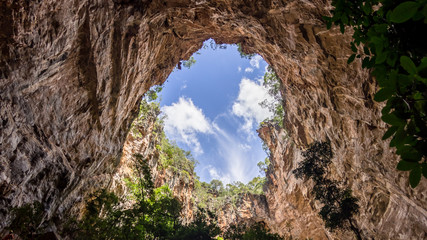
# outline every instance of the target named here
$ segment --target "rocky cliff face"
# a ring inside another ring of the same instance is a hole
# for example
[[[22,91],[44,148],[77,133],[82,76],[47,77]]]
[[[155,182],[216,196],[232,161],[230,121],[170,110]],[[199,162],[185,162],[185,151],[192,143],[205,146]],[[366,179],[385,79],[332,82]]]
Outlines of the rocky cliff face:
[[[173,171],[173,168],[164,169],[160,167],[159,158],[160,153],[158,147],[161,143],[161,134],[163,131],[162,126],[157,122],[157,118],[160,112],[155,109],[150,109],[141,120],[135,121],[130,133],[128,135],[125,142],[121,159],[116,171],[112,176],[105,176],[104,180],[111,179],[109,185],[105,187],[114,192],[119,196],[128,195],[129,191],[124,180],[126,178],[132,178],[134,175],[134,154],[140,154],[144,160],[148,161],[150,167],[155,188],[166,185],[170,188],[174,195],[182,204],[182,209],[181,213],[183,223],[187,223],[193,219],[193,211],[194,207],[193,198],[194,181],[193,176],[189,176],[180,171]]]
[[[270,127],[261,130],[260,134],[268,143],[272,153],[273,164],[268,176],[270,180],[267,191],[268,214],[266,222],[277,232],[289,231],[301,238],[307,236],[317,239],[349,237],[348,233],[331,233],[326,230],[314,210],[318,208],[310,193],[310,183],[294,179],[290,171],[300,159],[301,149],[314,140],[330,139],[335,153],[331,177],[345,181],[360,200],[361,210],[356,223],[366,238],[385,239],[424,239],[427,233],[426,182],[422,182],[415,190],[409,189],[406,174],[395,171],[397,158],[386,142],[380,140],[386,126],[380,120],[379,105],[372,100],[376,87],[368,73],[361,70],[359,62],[347,67],[346,60],[350,52],[348,45],[349,35],[341,35],[337,30],[327,31],[321,19],[330,7],[327,1],[277,0],[252,1],[248,0],[167,0],[67,0],[21,1],[6,0],[0,2],[0,55],[0,217],[2,230],[10,221],[10,209],[28,202],[41,201],[46,212],[44,220],[52,226],[89,190],[95,186],[105,184],[106,178],[116,171],[127,134],[143,93],[152,85],[162,83],[180,60],[187,58],[201,46],[203,41],[210,38],[223,43],[241,43],[245,51],[259,53],[275,70],[282,81],[282,93],[284,101],[286,133]]]

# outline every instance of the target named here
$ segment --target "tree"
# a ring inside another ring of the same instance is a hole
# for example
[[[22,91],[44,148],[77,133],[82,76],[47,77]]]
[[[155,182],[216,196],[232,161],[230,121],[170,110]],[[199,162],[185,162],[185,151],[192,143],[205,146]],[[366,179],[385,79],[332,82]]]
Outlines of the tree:
[[[182,65],[187,68],[190,69],[196,62],[195,58],[192,56],[187,60],[182,62]]]
[[[196,216],[193,222],[185,226],[182,226],[176,230],[176,235],[171,239],[176,240],[212,240],[221,233],[221,231],[216,222],[216,217],[214,213],[206,209],[199,208],[197,212]]]
[[[264,101],[260,103],[261,107],[266,108],[273,113],[272,117],[263,121],[264,122],[269,121],[273,122],[277,124],[281,127],[283,127],[283,122],[284,112],[282,104],[282,99],[280,91],[281,87],[280,88],[281,84],[280,80],[272,68],[269,65],[263,79],[263,85],[268,91],[269,95],[273,97],[273,101],[269,102],[268,100],[264,100]]]
[[[211,179],[210,185],[211,189],[217,193],[217,194],[221,193],[224,189],[223,183],[220,180],[214,179],[212,181]]]
[[[242,45],[241,43],[237,43],[237,45],[238,49],[237,49],[239,53],[241,58],[250,59],[254,56],[256,55],[254,53],[248,54],[243,51]]]
[[[35,202],[33,203],[29,203],[17,208],[13,208],[11,212],[14,217],[11,224],[8,229],[13,231],[16,234],[23,240],[38,239],[38,234],[40,230],[39,224],[40,225],[44,215],[43,206],[40,202]]]
[[[260,222],[248,225],[244,224],[234,224],[230,226],[224,234],[224,239],[231,240],[282,240],[283,238],[278,234],[271,233],[269,229],[266,227],[264,223]]]
[[[302,153],[304,160],[298,164],[298,167],[292,171],[296,178],[301,178],[307,180],[312,179],[314,182],[313,192],[316,200],[319,200],[323,205],[319,213],[321,217],[325,222],[325,226],[332,230],[339,228],[352,230],[357,238],[362,240],[360,231],[355,224],[353,216],[359,212],[358,199],[352,196],[350,188],[342,188],[339,182],[331,180],[326,177],[329,165],[333,156],[333,153],[329,142],[314,142],[307,150]]]
[[[267,173],[267,170],[270,164],[270,161],[268,157],[267,157],[263,160],[265,161],[261,161],[257,163],[258,169],[259,167],[259,172],[264,175]]]
[[[371,69],[380,89],[375,95],[374,100],[387,103],[382,110],[382,120],[390,126],[383,137],[383,141],[391,137],[390,147],[396,147],[396,152],[401,159],[396,168],[402,171],[410,171],[409,178],[410,186],[414,188],[419,184],[422,175],[427,178],[427,49],[426,38],[419,33],[427,31],[427,1],[423,0],[406,1],[380,0],[333,0],[332,4],[335,8],[331,11],[332,17],[324,17],[328,28],[331,28],[332,24],[339,25],[343,34],[347,26],[352,27],[354,31],[351,46],[353,53],[348,60],[349,64],[357,58],[362,59],[362,67]]]
[[[148,161],[138,154],[134,154],[134,179],[128,179],[127,184],[132,193],[131,199],[131,206],[127,207],[123,203],[124,199],[119,199],[118,197],[104,189],[94,194],[89,200],[85,210],[85,214],[81,221],[76,221],[71,226],[73,230],[67,229],[68,233],[73,232],[73,239],[167,239],[171,239],[177,227],[181,227],[179,220],[181,205],[179,201],[173,197],[171,190],[166,186],[155,188],[151,178],[151,170],[148,165]]]

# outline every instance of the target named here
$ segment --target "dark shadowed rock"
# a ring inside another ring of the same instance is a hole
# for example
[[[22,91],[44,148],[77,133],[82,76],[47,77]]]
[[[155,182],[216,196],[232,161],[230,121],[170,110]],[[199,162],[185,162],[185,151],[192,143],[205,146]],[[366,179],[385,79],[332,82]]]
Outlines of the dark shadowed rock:
[[[108,185],[119,164],[123,146],[131,123],[136,114],[141,96],[151,85],[163,83],[179,61],[190,57],[210,37],[221,43],[241,43],[246,52],[260,54],[274,69],[282,81],[286,132],[270,127],[260,129],[260,135],[267,142],[272,154],[272,166],[268,173],[268,186],[266,196],[268,207],[264,221],[274,232],[289,233],[299,238],[310,237],[317,239],[350,239],[352,235],[346,232],[331,233],[326,230],[316,212],[319,208],[311,193],[311,183],[295,179],[290,172],[301,159],[300,150],[315,140],[330,140],[335,153],[330,176],[345,182],[360,200],[361,211],[356,221],[365,238],[386,239],[425,239],[427,230],[426,193],[426,180],[414,190],[408,187],[407,173],[394,170],[398,159],[385,141],[380,140],[387,126],[380,119],[380,105],[372,100],[377,87],[367,72],[361,70],[360,63],[347,64],[350,34],[342,35],[335,29],[328,32],[321,18],[330,8],[327,1],[225,0],[206,1],[198,0],[139,1],[135,0],[47,0],[43,1],[5,0],[0,3],[0,217],[0,231],[11,222],[10,209],[34,201],[42,201],[46,213],[43,221],[67,218],[73,206],[80,202],[87,192]]]

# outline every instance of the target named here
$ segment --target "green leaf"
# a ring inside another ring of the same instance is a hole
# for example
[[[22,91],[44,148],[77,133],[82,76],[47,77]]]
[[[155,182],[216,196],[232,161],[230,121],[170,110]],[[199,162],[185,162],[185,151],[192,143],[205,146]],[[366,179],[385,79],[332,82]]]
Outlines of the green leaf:
[[[351,42],[351,48],[353,52],[357,52],[357,49],[354,43],[355,42]]]
[[[409,57],[405,56],[401,56],[400,61],[401,66],[409,73],[411,74],[415,74],[417,73],[417,69],[415,65],[411,59]]]
[[[356,54],[352,54],[349,58],[347,62],[347,64],[349,64],[353,62],[355,58]]]
[[[410,151],[412,152],[405,152],[401,154],[400,153],[401,158],[406,160],[407,161],[412,162],[416,162],[420,161],[420,160],[422,156],[422,154],[418,152],[414,151]]]
[[[370,2],[365,2],[363,6],[362,4],[362,9],[366,15],[368,15],[372,12],[372,8],[370,4],[368,3]]]
[[[387,78],[387,69],[382,65],[378,65],[380,66],[376,66],[374,70],[372,71],[372,75],[375,76],[376,79],[380,87],[390,87],[390,84]]]
[[[407,21],[413,17],[417,11],[418,7],[418,3],[410,1],[408,1],[400,4],[391,12],[390,16],[390,20],[395,23],[402,23]]]
[[[394,126],[404,126],[406,123],[407,122],[403,120],[395,115],[393,111],[392,113],[388,114],[382,116],[382,120],[387,123]]]
[[[369,48],[365,46],[363,49],[365,54],[367,55],[371,55],[370,54]]]
[[[385,140],[392,136],[397,130],[398,128],[397,126],[393,126],[389,128],[384,135],[382,139],[383,140]]]
[[[389,57],[387,59],[387,61],[386,61],[389,66],[394,67],[397,60],[398,55],[394,52],[390,52]]]
[[[398,146],[398,148],[396,152],[396,154],[400,155],[402,159],[408,162],[417,162],[421,159],[422,155],[420,152],[419,152],[414,148],[410,145],[415,145],[415,143],[408,145]],[[407,141],[414,138],[409,136],[410,137],[406,137],[404,141],[403,140],[404,144],[408,144]]]
[[[369,68],[369,64],[370,58],[369,57],[365,57],[362,61],[362,68]]]
[[[388,54],[388,52],[386,51],[378,53],[377,54],[375,61],[375,64],[381,64],[386,61]]]
[[[330,17],[324,16],[322,17],[325,22],[326,22],[327,29],[330,29],[332,25],[332,18]]]
[[[414,81],[414,77],[411,77],[411,75],[399,74],[398,75],[398,80],[399,78],[398,85],[401,92],[405,92],[407,87],[412,86],[412,85]]]
[[[419,72],[426,68],[427,68],[427,57],[424,57],[421,61],[421,62],[417,69],[418,71]]]
[[[348,25],[349,20],[347,15],[345,14],[344,13],[341,17],[342,24],[343,23],[346,25]]]
[[[406,133],[402,126],[401,128],[399,128],[394,136],[390,142],[389,146],[390,145],[392,147],[402,147],[404,139],[405,139],[406,135]]]
[[[373,26],[376,32],[381,33],[386,33],[388,28],[388,24],[376,24]]]
[[[377,54],[381,53],[384,48],[384,39],[376,36],[373,37],[369,40],[374,44],[375,48],[375,50],[376,54]]]
[[[413,169],[417,167],[418,165],[418,163],[416,162],[410,162],[403,160],[402,160],[398,163],[397,168],[398,170],[403,171],[408,171]]]
[[[419,163],[418,166],[410,172],[409,179],[411,187],[414,188],[418,185],[421,179],[421,169]]]
[[[386,87],[381,89],[375,94],[374,99],[374,100],[378,102],[382,102],[390,98],[395,92],[394,93],[393,89],[389,88]]]
[[[388,101],[386,105],[386,107],[385,105],[381,111],[382,115],[388,115],[391,109],[391,105],[389,101]]]

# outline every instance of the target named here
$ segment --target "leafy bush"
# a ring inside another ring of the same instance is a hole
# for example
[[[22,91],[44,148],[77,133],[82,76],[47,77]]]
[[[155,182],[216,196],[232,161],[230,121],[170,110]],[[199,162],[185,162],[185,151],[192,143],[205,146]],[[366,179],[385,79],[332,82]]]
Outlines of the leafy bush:
[[[216,216],[211,212],[205,209],[199,208],[196,214],[194,221],[187,225],[179,227],[173,239],[176,240],[194,240],[198,239],[203,240],[211,240],[215,239],[221,232],[221,231],[216,222]]]
[[[44,211],[43,206],[40,202],[36,202],[30,203],[17,208],[13,208],[11,212],[14,217],[12,222],[8,229],[11,230],[16,234],[23,240],[38,239],[38,235],[42,229],[40,227],[41,222],[43,218]]]
[[[269,229],[268,229],[261,223],[254,223],[256,224],[248,225],[241,224],[235,225],[231,225],[224,234],[224,239],[231,240],[261,240],[259,239],[266,240],[280,240],[285,239],[280,236],[281,235],[271,233]]]
[[[147,160],[143,159],[141,155],[136,154],[134,157],[134,172],[135,178],[129,179],[127,181],[132,193],[131,199],[133,204],[127,208],[123,201],[125,199],[120,199],[112,193],[105,190],[100,191],[91,196],[86,207],[84,217],[79,221],[75,221],[68,225],[67,233],[72,233],[72,239],[154,239],[159,240],[163,239],[167,240],[174,239],[180,240],[189,239],[212,239],[219,234],[219,229],[214,221],[214,216],[209,223],[205,217],[201,217],[202,211],[198,214],[195,221],[188,225],[183,225],[180,220],[181,204],[173,195],[170,189],[166,185],[155,189],[151,177],[151,173]]]
[[[263,121],[264,122],[268,121],[273,122],[277,124],[283,128],[283,124],[284,110],[282,104],[282,99],[280,91],[281,82],[280,80],[272,68],[269,65],[263,79],[263,86],[267,88],[269,95],[273,97],[274,101],[270,102],[265,100],[259,104],[264,108],[266,108],[273,113],[272,117]]]
[[[182,171],[186,171],[192,175],[194,175],[194,169],[197,163],[197,162],[193,157],[190,151],[185,151],[178,147],[175,142],[170,142],[166,137],[162,131],[161,143],[158,148],[160,151],[160,155],[159,160],[162,170],[172,166]]]
[[[375,78],[380,88],[374,99],[379,102],[387,102],[382,111],[382,120],[389,125],[388,131],[383,135],[383,140],[393,137],[389,145],[396,148],[396,153],[402,157],[396,168],[403,171],[410,171],[409,182],[414,189],[419,183],[422,175],[427,178],[427,59],[427,49],[426,38],[419,34],[427,31],[427,4],[426,0],[404,1],[382,0],[333,0],[331,4],[335,7],[331,12],[333,17],[324,17],[329,29],[333,23],[340,26],[340,30],[343,34],[346,26],[352,27],[354,31],[351,48],[354,53],[348,59],[349,64],[356,58],[362,58],[362,67],[372,69],[372,74]]]

